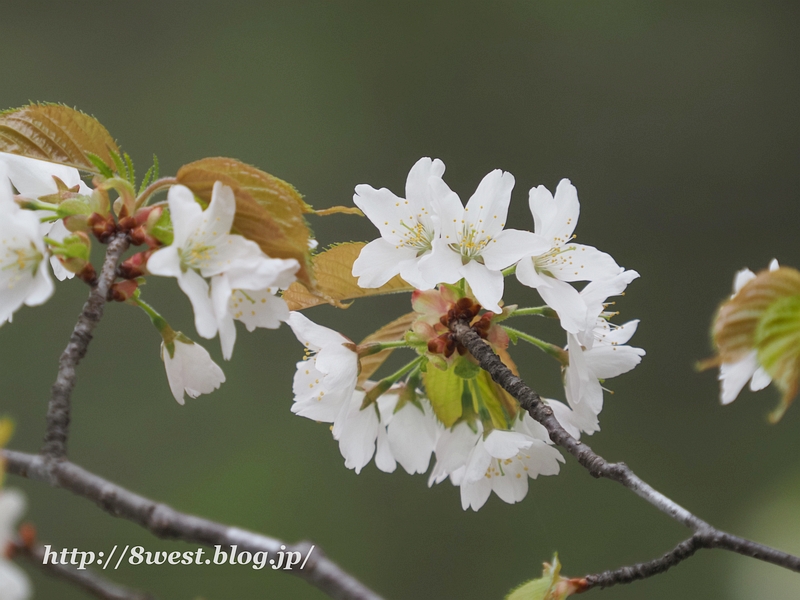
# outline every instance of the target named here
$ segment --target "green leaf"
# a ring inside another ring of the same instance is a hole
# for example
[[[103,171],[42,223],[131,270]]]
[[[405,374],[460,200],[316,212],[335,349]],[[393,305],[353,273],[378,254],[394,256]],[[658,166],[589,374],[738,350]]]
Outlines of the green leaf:
[[[217,180],[233,189],[236,200],[236,214],[232,231],[256,242],[268,256],[275,258],[296,258],[302,267],[296,276],[301,281],[313,287],[309,264],[309,241],[311,234],[303,215],[308,206],[293,186],[263,171],[231,158],[207,158],[181,167],[177,174],[178,181],[189,188],[204,201],[210,202],[213,185]]]
[[[118,146],[105,128],[94,118],[67,106],[56,104],[32,104],[21,108],[8,110],[0,113],[0,151],[74,167],[81,170],[103,175],[104,168],[89,156],[93,155],[108,167],[113,165],[112,153],[118,152]]]
[[[800,380],[800,296],[789,296],[775,301],[765,310],[758,323],[755,333],[755,346],[757,350],[758,361],[771,377],[783,393],[780,405],[770,416],[771,422],[778,422],[792,402],[797,393]]]
[[[561,565],[555,553],[552,564],[544,563],[543,574],[541,578],[528,581],[513,590],[507,595],[505,600],[562,600],[569,596],[586,590],[586,581],[582,579],[566,579],[560,576]]]
[[[458,357],[454,362],[454,370],[455,374],[464,379],[471,379],[477,377],[480,373],[482,369],[477,365],[465,357]]]
[[[451,427],[461,416],[463,411],[462,402],[462,396],[464,389],[464,379],[456,375],[454,367],[451,367],[445,371],[435,368],[428,368],[423,377],[427,396],[438,419],[447,427]]]
[[[413,287],[397,276],[379,288],[362,288],[358,286],[357,278],[352,275],[352,266],[365,244],[359,241],[358,243],[346,243],[334,246],[314,256],[311,261],[316,284],[313,289],[299,282],[295,282],[284,292],[283,297],[291,310],[300,310],[326,303],[345,309],[350,305],[343,302],[363,297],[413,291]]]
[[[100,157],[93,153],[87,151],[86,155],[92,163],[97,169],[100,175],[101,175],[107,179],[113,177],[114,173],[113,171]]]
[[[500,429],[511,429],[515,418],[519,410],[519,405],[517,401],[500,386],[492,380],[488,372],[481,370],[476,380],[476,389],[480,396],[481,401],[483,405],[488,411],[494,426]]]

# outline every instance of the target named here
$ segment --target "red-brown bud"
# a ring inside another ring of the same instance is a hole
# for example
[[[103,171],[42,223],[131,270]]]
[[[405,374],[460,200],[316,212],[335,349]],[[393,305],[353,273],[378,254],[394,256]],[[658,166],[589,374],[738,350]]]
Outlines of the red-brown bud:
[[[149,258],[153,253],[152,249],[147,251],[138,253],[133,255],[123,262],[120,265],[118,269],[119,276],[125,279],[134,279],[142,276],[146,274],[146,265]]]
[[[118,282],[113,284],[109,292],[109,299],[118,302],[124,302],[131,298],[138,288],[138,282],[134,279]]]
[[[98,213],[94,213],[88,217],[87,223],[92,232],[101,243],[107,243],[116,232],[117,228],[111,215],[105,216],[101,215]]]

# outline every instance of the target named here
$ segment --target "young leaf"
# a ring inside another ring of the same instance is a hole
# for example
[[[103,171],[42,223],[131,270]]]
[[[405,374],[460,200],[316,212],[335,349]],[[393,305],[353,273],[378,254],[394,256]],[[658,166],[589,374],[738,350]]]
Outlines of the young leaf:
[[[310,232],[303,215],[307,206],[297,191],[289,184],[256,168],[231,158],[207,158],[181,167],[177,174],[178,181],[189,188],[202,199],[209,203],[214,182],[219,181],[233,189],[237,204],[236,215],[232,231],[256,242],[268,256],[276,258],[296,258],[302,267],[297,275],[299,280],[312,286],[312,280],[308,262]]]
[[[418,315],[417,313],[411,312],[396,319],[362,340],[361,345],[377,342],[384,342],[402,340],[406,332],[410,329],[411,325]],[[372,376],[389,357],[394,349],[384,349],[377,353],[366,356],[360,359],[361,370],[358,377],[359,384],[361,384]]]
[[[293,283],[284,293],[283,297],[291,310],[299,310],[326,303],[342,308],[350,306],[341,302],[362,297],[412,291],[414,288],[397,276],[379,288],[362,288],[358,286],[357,279],[352,274],[352,266],[365,244],[361,242],[340,244],[314,256],[311,261],[316,283],[315,289],[311,290],[306,286],[298,282]]]
[[[560,576],[561,567],[557,554],[553,558],[553,563],[544,563],[543,574],[542,578],[531,580],[514,589],[507,595],[505,600],[563,600],[569,596],[585,591],[587,585],[585,579],[567,579]]]
[[[427,396],[438,419],[448,428],[452,426],[462,414],[462,396],[465,380],[456,374],[452,366],[445,371],[435,368],[428,368],[424,375],[424,382]]]
[[[0,151],[48,161],[74,167],[81,170],[103,175],[103,169],[90,158],[89,154],[94,155],[107,166],[113,165],[112,153],[119,151],[118,146],[103,125],[92,117],[69,107],[57,104],[32,104],[21,108],[8,110],[0,113]]]

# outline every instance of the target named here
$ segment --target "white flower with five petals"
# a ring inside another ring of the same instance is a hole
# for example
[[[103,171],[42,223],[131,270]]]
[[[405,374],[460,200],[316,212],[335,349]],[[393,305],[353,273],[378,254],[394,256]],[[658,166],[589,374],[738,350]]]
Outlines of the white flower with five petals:
[[[353,265],[352,274],[358,278],[358,285],[364,288],[380,287],[397,274],[418,289],[431,289],[436,282],[427,282],[420,272],[420,265],[430,257],[433,240],[436,234],[435,219],[431,205],[429,181],[441,177],[446,167],[439,159],[421,158],[410,170],[406,184],[406,198],[400,198],[384,187],[377,190],[368,185],[358,185],[353,201],[380,231],[381,237],[366,245]]]
[[[236,267],[212,278],[211,297],[218,328],[223,355],[226,360],[230,360],[236,338],[235,320],[242,321],[251,333],[256,327],[275,329],[289,317],[289,310],[285,301],[275,295],[279,289],[286,289],[295,279],[295,274],[299,268],[299,263],[294,259],[272,259],[265,256],[255,267]]]
[[[13,200],[10,183],[3,173],[4,165],[0,162],[0,244],[0,324],[10,320],[14,312],[24,304],[30,306],[42,305],[52,295],[54,288],[45,259],[48,253],[41,233],[39,220],[33,212],[21,209]]]
[[[540,475],[554,475],[558,473],[564,457],[551,445],[545,429],[525,413],[521,419],[516,421],[513,431],[493,430],[484,438],[481,423],[474,424],[475,430],[465,423],[461,423],[441,436],[436,448],[437,462],[429,479],[429,485],[440,482],[449,476],[453,484],[460,487],[462,508],[477,511],[484,505],[493,490],[506,503],[516,503],[524,498],[528,490],[528,478],[536,478]]]
[[[352,342],[337,332],[313,322],[298,312],[290,312],[287,322],[297,338],[306,348],[306,358],[298,363],[293,382],[294,403],[291,409],[293,413],[317,421],[333,423],[341,411],[347,408],[356,386],[358,371],[358,357],[352,346]]]
[[[452,284],[464,278],[470,286],[477,300],[486,309],[498,313],[502,310],[499,305],[504,289],[503,269],[515,263],[522,257],[545,252],[549,246],[545,238],[530,232],[510,229],[504,230],[514,179],[511,173],[495,170],[485,176],[465,207],[458,196],[441,179],[433,178],[429,180],[433,201],[433,206],[440,223],[438,234],[433,241],[431,257],[419,266],[425,279],[431,284],[445,283]]]
[[[562,179],[556,189],[555,197],[542,185],[530,190],[529,205],[534,221],[534,231],[548,241],[545,251],[528,253],[516,266],[516,276],[522,284],[537,289],[543,300],[558,314],[562,327],[569,333],[577,334],[593,328],[595,316],[590,314],[578,291],[568,283],[579,281],[594,281],[612,278],[623,271],[611,256],[593,247],[570,242],[578,220],[580,207],[576,189],[568,179]]]
[[[168,201],[174,232],[173,244],[154,252],[147,262],[147,270],[153,274],[177,278],[181,290],[188,296],[194,311],[196,328],[201,337],[212,338],[217,332],[217,319],[209,292],[209,286],[204,277],[212,277],[235,268],[254,269],[267,258],[256,243],[241,236],[230,234],[236,208],[235,198],[231,188],[216,181],[213,188],[211,202],[206,210],[201,209],[190,189],[181,185],[173,185],[168,192]]]

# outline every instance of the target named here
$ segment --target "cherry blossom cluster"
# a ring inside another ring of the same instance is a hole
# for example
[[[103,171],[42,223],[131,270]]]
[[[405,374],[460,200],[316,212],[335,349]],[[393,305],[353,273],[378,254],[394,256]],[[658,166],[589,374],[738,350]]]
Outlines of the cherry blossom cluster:
[[[497,390],[451,333],[453,320],[466,321],[503,359],[511,339],[529,341],[560,361],[567,403],[547,400],[562,425],[575,437],[599,430],[598,417],[603,405],[603,381],[634,369],[645,351],[626,345],[637,329],[638,320],[619,325],[611,324],[607,299],[621,294],[638,273],[621,268],[611,256],[592,247],[572,242],[580,208],[576,188],[567,180],[562,180],[553,196],[543,185],[532,189],[529,196],[534,232],[505,228],[514,177],[498,169],[485,176],[465,206],[443,180],[444,164],[426,157],[413,166],[407,178],[405,198],[367,185],[356,186],[354,201],[382,234],[363,248],[351,271],[362,288],[379,288],[398,275],[415,289],[411,298],[416,317],[401,342],[357,345],[339,333],[316,324],[294,311],[287,321],[307,352],[295,375],[293,413],[330,424],[347,467],[359,471],[374,457],[377,468],[391,473],[399,462],[408,473],[427,472],[432,455],[436,460],[429,476],[429,485],[448,479],[461,490],[462,508],[480,509],[492,491],[507,503],[519,502],[527,494],[529,478],[557,474],[561,457],[542,426],[520,410],[515,400]],[[404,346],[415,350],[417,358],[396,373],[378,382],[359,378],[360,359],[378,350]],[[533,314],[557,316],[568,340],[562,348],[501,324],[508,318]],[[504,277],[514,273],[523,285],[536,289],[546,306],[527,308],[503,305]],[[453,409],[458,415],[454,422],[444,423]],[[450,402],[441,396],[441,389],[451,390]],[[570,285],[579,281],[589,282],[580,290]]]
[[[141,299],[139,287],[145,275],[173,276],[192,304],[197,333],[208,340],[219,334],[223,357],[230,360],[236,337],[235,320],[242,321],[250,332],[258,327],[277,328],[290,314],[285,302],[275,294],[292,283],[299,265],[295,259],[277,259],[267,256],[256,243],[230,232],[237,206],[232,189],[216,182],[210,203],[204,210],[189,189],[181,185],[170,186],[166,202],[139,206],[127,189],[122,188],[112,208],[108,193],[116,183],[96,180],[94,189],[82,181],[78,169],[0,152],[0,301],[0,322],[7,322],[22,305],[42,305],[55,292],[50,269],[59,281],[76,276],[92,284],[98,275],[89,258],[92,237],[106,244],[119,232],[127,234],[133,245],[146,246],[146,250],[133,254],[120,265],[110,295],[112,299],[138,305],[149,315],[162,337],[161,353],[171,391],[181,405],[187,393],[191,398],[217,389],[226,377],[204,348],[179,331],[174,331],[163,317]]]

